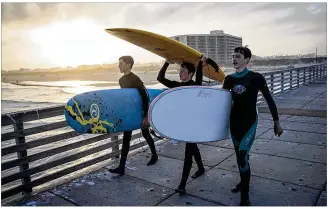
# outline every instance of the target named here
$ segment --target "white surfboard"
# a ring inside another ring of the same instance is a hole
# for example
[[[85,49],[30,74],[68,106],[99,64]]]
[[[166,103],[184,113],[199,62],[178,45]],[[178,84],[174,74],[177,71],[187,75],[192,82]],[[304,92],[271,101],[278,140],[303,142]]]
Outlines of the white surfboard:
[[[188,86],[175,88],[165,91],[154,99],[149,108],[149,123],[154,130],[163,137],[169,139],[187,142],[209,142],[227,139],[230,138],[229,123],[229,119],[232,102],[231,92],[220,88],[200,86]]]

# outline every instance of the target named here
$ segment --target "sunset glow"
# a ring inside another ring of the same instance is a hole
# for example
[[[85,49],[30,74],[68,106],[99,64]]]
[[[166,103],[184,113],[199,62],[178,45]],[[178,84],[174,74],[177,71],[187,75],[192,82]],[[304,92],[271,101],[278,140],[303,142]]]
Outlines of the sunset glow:
[[[56,22],[52,23],[48,26],[35,29],[30,31],[30,36],[33,42],[41,46],[42,51],[40,53],[42,58],[46,59],[51,63],[62,66],[88,64],[100,63],[110,57],[110,52],[109,47],[114,48],[118,48],[120,44],[116,41],[111,39],[104,31],[104,29],[98,26],[89,20],[84,19],[81,19],[69,22]]]

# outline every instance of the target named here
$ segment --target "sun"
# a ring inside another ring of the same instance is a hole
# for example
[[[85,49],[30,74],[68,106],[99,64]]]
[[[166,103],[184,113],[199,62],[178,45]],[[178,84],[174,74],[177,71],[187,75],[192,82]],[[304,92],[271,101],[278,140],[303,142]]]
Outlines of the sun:
[[[57,66],[75,66],[85,64],[92,64],[103,63],[110,60],[109,47],[115,47],[118,43],[113,42],[109,36],[104,32],[104,28],[97,25],[89,19],[79,19],[78,20],[67,22],[54,22],[44,27],[34,29],[30,31],[30,37],[33,42],[41,47],[40,58],[45,59],[51,64]]]
[[[124,55],[130,55],[134,57],[137,62],[143,62],[151,60],[159,60],[159,56],[155,55],[148,51],[116,37],[112,36],[105,32],[106,26],[97,24],[90,19],[84,18],[80,18],[72,21],[56,21],[48,24],[48,25],[32,29],[29,32],[29,37],[41,50],[32,51],[38,54],[36,58],[47,62],[52,66],[65,67],[70,66],[75,67],[81,65],[88,65],[118,62],[118,58]]]

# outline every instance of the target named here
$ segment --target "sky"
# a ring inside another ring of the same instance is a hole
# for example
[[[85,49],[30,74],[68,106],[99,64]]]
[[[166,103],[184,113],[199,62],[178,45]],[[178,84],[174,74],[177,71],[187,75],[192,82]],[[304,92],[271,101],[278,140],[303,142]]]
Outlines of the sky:
[[[191,34],[208,34],[212,30],[222,30],[228,34],[242,37],[244,45],[248,45],[254,55],[267,56],[279,54],[299,54],[314,53],[317,46],[319,55],[326,55],[327,47],[327,3],[238,3],[234,2],[228,3],[219,2],[215,3],[168,3],[2,3],[1,11],[2,25],[2,70],[16,70],[20,68],[27,68],[32,69],[39,68],[62,67],[93,64],[116,63],[118,58],[123,55],[132,55],[137,63],[150,62],[164,59],[136,46],[112,36],[105,32],[105,28],[135,28],[154,32],[168,37],[176,35]]]

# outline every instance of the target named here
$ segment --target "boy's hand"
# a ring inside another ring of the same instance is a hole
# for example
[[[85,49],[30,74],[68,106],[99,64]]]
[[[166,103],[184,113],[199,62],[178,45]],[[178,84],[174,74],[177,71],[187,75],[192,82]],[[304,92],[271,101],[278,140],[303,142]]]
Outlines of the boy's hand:
[[[142,128],[148,128],[150,125],[148,119],[148,117],[144,117],[142,124]]]
[[[274,132],[276,136],[280,137],[282,135],[283,131],[283,130],[282,126],[281,126],[279,121],[275,121],[274,124]]]

